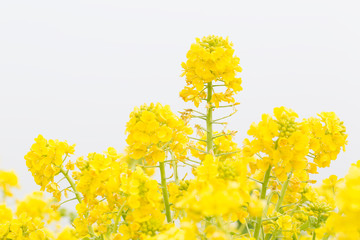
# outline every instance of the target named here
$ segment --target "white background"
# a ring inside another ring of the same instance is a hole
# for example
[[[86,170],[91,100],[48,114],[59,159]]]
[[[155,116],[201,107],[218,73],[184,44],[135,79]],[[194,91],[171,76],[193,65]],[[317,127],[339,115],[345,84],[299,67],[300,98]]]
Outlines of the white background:
[[[360,158],[360,134],[359,95],[360,18],[356,1],[225,1],[113,1],[99,0],[69,1],[5,0],[0,2],[0,169],[14,169],[19,175],[22,188],[17,194],[22,195],[38,189],[27,169],[23,158],[38,134],[43,134],[45,138],[64,140],[76,144],[76,157],[92,152],[101,152],[111,145],[121,152],[125,146],[125,125],[133,108],[144,103],[157,102],[170,105],[175,112],[187,107],[179,97],[179,92],[185,84],[185,80],[179,76],[182,72],[180,65],[195,38],[212,34],[230,37],[244,70],[241,74],[244,89],[239,96],[240,105],[237,113],[230,122],[229,128],[239,131],[236,141],[241,143],[251,123],[260,120],[261,113],[271,113],[273,108],[282,105],[293,109],[303,118],[313,116],[322,111],[335,111],[345,123],[349,134],[347,150],[329,168],[321,170],[317,179],[323,179],[333,173],[343,177],[349,166]]]

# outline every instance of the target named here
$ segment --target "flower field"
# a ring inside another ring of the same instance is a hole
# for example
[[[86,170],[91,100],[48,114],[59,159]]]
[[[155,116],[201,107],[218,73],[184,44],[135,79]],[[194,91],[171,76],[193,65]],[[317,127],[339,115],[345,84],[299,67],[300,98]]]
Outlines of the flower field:
[[[170,239],[181,240],[204,239],[215,240],[231,239],[244,240],[265,240],[286,239],[293,240],[360,239],[360,224],[357,219],[360,213],[360,161],[352,165],[344,179],[333,175],[317,184],[313,178],[320,168],[330,167],[347,145],[347,135],[345,125],[334,112],[323,112],[306,119],[301,119],[295,111],[282,106],[274,108],[272,114],[264,114],[248,128],[247,137],[238,142],[234,139],[237,129],[227,129],[227,122],[236,119],[237,94],[242,94],[240,60],[235,54],[234,46],[227,38],[210,36],[195,40],[186,55],[187,61],[182,63],[184,87],[180,92],[180,98],[194,106],[177,114],[171,111],[170,106],[157,103],[147,103],[133,109],[126,127],[126,148],[120,151],[110,147],[101,153],[92,152],[86,156],[74,158],[75,144],[70,141],[48,139],[38,134],[25,157],[24,162],[41,190],[16,201],[16,207],[8,204],[19,184],[16,174],[12,171],[0,170],[0,239],[63,240],[120,240],[124,239],[165,240]],[[76,201],[76,207],[70,211],[65,209],[63,204]]]

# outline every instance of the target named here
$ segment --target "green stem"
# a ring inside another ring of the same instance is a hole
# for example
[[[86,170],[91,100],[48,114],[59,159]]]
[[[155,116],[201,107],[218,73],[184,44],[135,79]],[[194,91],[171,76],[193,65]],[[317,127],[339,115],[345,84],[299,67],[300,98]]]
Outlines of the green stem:
[[[260,184],[262,184],[264,183],[260,181],[252,178],[250,177],[248,177],[248,179],[256,182]]]
[[[113,231],[112,232],[116,233],[118,228],[119,221],[124,207],[126,203],[126,201],[124,201],[124,202],[118,211],[118,213],[115,220],[114,227]]]
[[[260,199],[265,199],[266,195],[267,187],[270,177],[271,170],[272,166],[270,165],[265,174],[262,186]],[[262,216],[258,216],[260,217],[257,217],[257,220],[254,234],[254,238],[257,240],[259,239],[259,237],[262,221]]]
[[[269,240],[271,238],[271,234],[269,233],[268,232],[265,236],[265,240]]]
[[[207,154],[208,152],[202,150],[192,146],[189,146],[189,148],[199,151],[199,152]]]
[[[76,200],[78,198],[71,198],[73,199],[68,199],[58,205],[59,206],[63,205],[64,204],[73,200]]]
[[[184,164],[191,167],[196,168],[198,167],[196,166],[185,162],[181,162]]]
[[[231,133],[229,134],[220,134],[213,137],[213,139],[219,138],[220,137],[232,135],[232,136],[235,135]]]
[[[282,186],[282,187],[281,191],[280,196],[275,207],[275,211],[279,211],[280,208],[284,198],[288,185],[290,179],[292,175],[292,173],[291,171],[288,175],[288,177]]]
[[[234,154],[241,152],[242,151],[232,151],[234,152],[229,152],[216,154],[216,156],[220,156]]]
[[[218,108],[223,108],[232,107],[236,105],[234,104],[229,105],[222,106],[216,107]]]
[[[178,185],[179,185],[178,168],[178,166],[177,161],[173,161],[172,164],[174,176],[175,183]],[[174,156],[171,157],[174,158]]]
[[[191,137],[192,136],[188,136],[189,139],[191,139],[199,141],[205,142],[207,141],[202,139]]]
[[[247,231],[250,237],[251,237],[251,232],[248,226],[248,224],[245,218],[245,223]]]
[[[159,166],[161,175],[161,183],[163,196],[165,208],[166,214],[167,222],[171,222],[171,214],[170,209],[169,198],[166,183],[165,166],[164,162],[159,162]]]
[[[76,189],[75,183],[74,182],[70,176],[68,174],[63,168],[60,168],[60,172],[62,173],[69,183],[71,187],[72,188],[77,200],[78,200],[79,203],[83,202],[82,201],[80,194]]]
[[[81,203],[82,201],[81,197],[79,192],[77,191],[76,186],[73,180],[69,175],[67,171],[60,167],[60,172],[62,173],[69,183],[71,187],[72,188],[78,202]],[[93,229],[91,225],[89,225],[88,228],[90,235],[94,237],[95,236],[96,236]]]
[[[216,122],[230,117],[234,115],[236,113],[233,113],[227,116],[223,117],[213,120],[213,122]]]
[[[271,200],[274,194],[277,194],[280,198],[280,194],[276,191],[277,192],[273,191],[269,194],[269,195],[268,197],[266,206],[264,210],[265,216],[267,216],[268,209],[271,202]]]
[[[202,163],[188,158],[186,158],[186,160],[197,164],[201,164]]]
[[[275,239],[276,239],[278,232],[278,228],[280,227],[276,227],[275,230],[274,230],[272,235],[271,236],[270,240]]]
[[[209,82],[207,85],[207,114],[206,118],[207,136],[207,153],[209,153],[213,151],[213,138],[212,121],[213,123],[212,116],[212,111],[213,111],[211,102],[212,96],[212,82]]]

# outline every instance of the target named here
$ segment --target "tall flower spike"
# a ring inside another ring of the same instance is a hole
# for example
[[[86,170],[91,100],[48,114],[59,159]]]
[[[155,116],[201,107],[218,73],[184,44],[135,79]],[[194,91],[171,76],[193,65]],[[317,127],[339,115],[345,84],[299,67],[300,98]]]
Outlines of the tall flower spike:
[[[214,81],[222,82],[226,89],[226,93],[217,93],[212,96],[219,99],[212,99],[218,108],[218,102],[223,101],[228,102],[233,102],[232,95],[242,90],[241,83],[241,78],[236,77],[237,72],[243,71],[239,65],[240,59],[234,55],[234,50],[232,47],[233,43],[229,42],[228,38],[224,39],[224,38],[212,35],[201,39],[197,38],[196,43],[192,44],[190,49],[187,54],[187,61],[182,63],[182,67],[184,70],[181,76],[186,76],[187,86],[179,93],[185,102],[190,101],[194,102],[195,106],[198,107],[201,100],[206,100],[207,95],[204,91],[205,84]]]

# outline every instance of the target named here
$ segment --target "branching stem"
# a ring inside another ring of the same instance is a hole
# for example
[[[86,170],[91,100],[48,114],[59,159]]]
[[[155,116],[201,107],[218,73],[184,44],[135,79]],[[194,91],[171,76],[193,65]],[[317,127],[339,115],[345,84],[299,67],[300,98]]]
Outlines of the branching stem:
[[[159,166],[161,175],[161,182],[163,197],[165,208],[167,221],[168,223],[171,222],[171,214],[170,210],[169,197],[166,184],[165,166],[164,162],[159,162]]]
[[[265,199],[266,195],[267,187],[270,177],[271,170],[272,166],[270,165],[265,174],[262,186],[260,199]],[[262,223],[262,216],[258,216],[260,217],[257,217],[256,225],[254,234],[254,238],[257,240],[259,239],[259,236]]]

